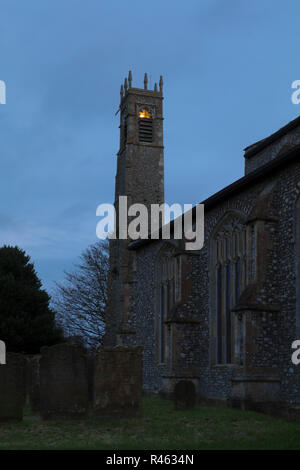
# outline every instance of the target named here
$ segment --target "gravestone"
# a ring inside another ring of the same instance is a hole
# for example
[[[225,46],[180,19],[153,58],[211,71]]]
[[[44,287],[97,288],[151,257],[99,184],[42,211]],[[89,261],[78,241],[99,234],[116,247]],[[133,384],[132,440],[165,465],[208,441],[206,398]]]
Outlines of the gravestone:
[[[23,418],[24,392],[24,364],[22,356],[18,354],[7,353],[6,358],[6,364],[0,364],[0,421],[16,420],[21,421]]]
[[[142,388],[142,348],[138,346],[132,347],[124,347],[119,346],[112,348],[101,348],[97,353],[95,359],[94,391],[93,400],[93,407],[95,416],[126,417],[137,416],[141,410]]]
[[[49,347],[44,347],[41,349],[40,370],[40,410],[41,414],[44,419],[59,418],[86,417],[88,410],[88,392],[87,369],[86,359],[84,349],[80,346],[68,344],[60,344]]]
[[[186,409],[194,407],[196,403],[196,393],[195,386],[192,381],[186,380],[181,380],[175,385],[174,394],[175,408],[179,410],[182,409]]]

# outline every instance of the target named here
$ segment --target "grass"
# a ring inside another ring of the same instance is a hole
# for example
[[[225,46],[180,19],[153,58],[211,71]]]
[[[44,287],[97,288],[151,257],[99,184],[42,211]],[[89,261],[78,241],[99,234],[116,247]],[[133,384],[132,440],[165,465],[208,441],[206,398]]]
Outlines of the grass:
[[[78,449],[85,450],[215,450],[263,450],[291,450],[300,449],[300,423],[291,422],[252,412],[243,412],[231,409],[219,409],[200,407],[182,411],[175,411],[172,402],[156,398],[145,397],[143,401],[143,416],[135,419],[110,419],[96,420],[92,418],[84,420],[72,420],[42,421],[38,415],[34,415],[26,410],[23,422],[15,423],[0,423],[0,450]]]

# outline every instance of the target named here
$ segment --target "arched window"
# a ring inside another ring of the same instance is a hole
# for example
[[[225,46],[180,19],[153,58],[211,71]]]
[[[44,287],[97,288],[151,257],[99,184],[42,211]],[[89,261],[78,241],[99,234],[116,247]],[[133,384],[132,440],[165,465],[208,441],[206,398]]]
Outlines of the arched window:
[[[175,249],[172,248],[168,248],[161,253],[158,264],[158,289],[159,299],[158,306],[159,304],[158,315],[158,345],[159,363],[166,363],[166,352],[168,348],[170,351],[170,344],[167,344],[167,332],[165,323],[171,310],[179,300],[181,295],[181,272],[180,257],[175,255]]]
[[[211,291],[212,299],[212,310],[214,321],[213,331],[215,332],[215,342],[214,363],[219,364],[231,364],[233,361],[233,343],[234,329],[232,309],[239,299],[240,295],[246,284],[246,272],[247,266],[246,251],[246,227],[239,216],[231,214],[225,218],[223,222],[217,228],[213,236],[212,243],[213,252],[212,259],[211,275],[212,287]]]
[[[296,329],[297,339],[300,339],[300,195],[296,202],[295,225],[296,223],[295,230],[295,235],[296,243],[295,247],[296,251],[296,258],[295,256],[296,262]]]

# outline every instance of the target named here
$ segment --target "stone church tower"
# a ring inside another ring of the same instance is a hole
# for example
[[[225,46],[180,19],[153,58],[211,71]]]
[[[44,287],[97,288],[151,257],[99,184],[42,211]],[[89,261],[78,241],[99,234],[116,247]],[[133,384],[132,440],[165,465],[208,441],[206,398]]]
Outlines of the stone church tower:
[[[140,202],[150,208],[150,204],[162,204],[164,200],[164,165],[163,142],[163,81],[161,76],[158,89],[156,82],[153,90],[148,89],[148,77],[145,73],[143,89],[132,87],[132,74],[130,70],[127,78],[121,87],[120,96],[120,147],[117,156],[117,169],[115,185],[116,230],[117,238],[110,241],[110,266],[108,294],[107,323],[107,330],[104,343],[108,346],[131,343],[131,339],[134,335],[134,323],[131,313],[131,297],[135,282],[132,275],[134,268],[135,253],[127,250],[130,239],[119,239],[121,232],[119,225],[119,196],[127,196],[127,207]]]

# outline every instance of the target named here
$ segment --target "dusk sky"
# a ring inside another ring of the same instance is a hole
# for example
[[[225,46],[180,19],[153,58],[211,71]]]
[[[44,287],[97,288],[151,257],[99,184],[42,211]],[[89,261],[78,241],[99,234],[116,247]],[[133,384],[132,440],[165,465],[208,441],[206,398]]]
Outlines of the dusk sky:
[[[7,103],[0,106],[1,137],[0,144],[1,169],[0,178],[0,244],[18,245],[29,254],[45,287],[51,294],[54,280],[62,281],[64,270],[70,270],[82,251],[96,240],[96,209],[99,204],[113,202],[116,162],[119,140],[119,115],[115,116],[119,103],[120,86],[130,69],[133,75],[133,86],[142,88],[144,72],[151,76],[151,88],[164,75],[164,93],[165,195],[167,203],[196,204],[242,176],[244,168],[243,148],[267,136],[300,114],[300,107],[291,103],[292,81],[300,79],[299,38],[300,2],[296,0],[200,0],[105,1],[99,0],[0,0],[0,79],[6,82]]]

